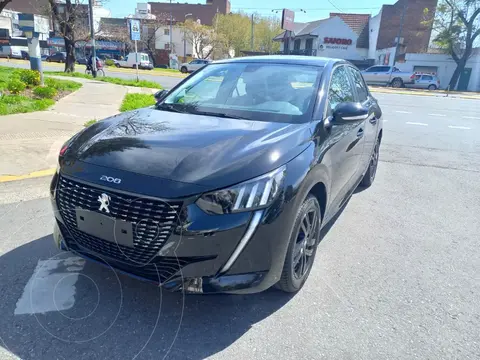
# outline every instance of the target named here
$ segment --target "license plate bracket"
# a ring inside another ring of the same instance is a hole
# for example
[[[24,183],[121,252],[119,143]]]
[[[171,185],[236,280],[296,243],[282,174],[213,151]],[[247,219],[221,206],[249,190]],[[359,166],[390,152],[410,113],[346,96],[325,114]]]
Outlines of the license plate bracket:
[[[76,210],[76,217],[78,230],[106,241],[133,248],[133,228],[131,223],[123,220],[112,218],[103,214],[84,209],[77,207]]]

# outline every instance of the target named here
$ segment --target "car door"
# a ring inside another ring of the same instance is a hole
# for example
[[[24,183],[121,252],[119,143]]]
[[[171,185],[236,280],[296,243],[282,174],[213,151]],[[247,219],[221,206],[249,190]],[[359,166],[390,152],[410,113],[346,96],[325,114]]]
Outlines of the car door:
[[[378,69],[378,67],[376,66],[374,66],[367,69],[363,72],[362,71],[362,75],[367,83],[374,83],[375,81],[375,76]]]
[[[424,89],[426,89],[430,86],[428,85],[434,84],[433,77],[432,75],[422,75],[420,79],[417,84],[418,84],[417,87]]]
[[[357,101],[364,107],[369,109],[369,117],[363,122],[364,134],[364,147],[360,161],[358,176],[362,175],[366,171],[367,167],[370,162],[371,155],[375,144],[378,130],[378,120],[375,112],[376,108],[376,101],[370,94],[367,86],[363,80],[360,72],[355,68],[349,65],[348,69],[357,94]]]
[[[363,155],[364,140],[365,130],[364,125],[365,121],[353,121],[338,123],[334,120],[332,116],[336,107],[340,104],[347,102],[356,102],[356,95],[346,65],[342,65],[337,67],[333,70],[328,92],[327,109],[328,119],[330,119],[330,125],[329,132],[331,147],[331,188],[332,204],[335,208],[341,205],[351,189],[354,182],[359,171],[359,162]]]
[[[198,70],[199,66],[199,60],[193,60],[189,63],[188,70],[193,72],[194,71]]]
[[[377,83],[384,85],[390,83],[391,80],[393,75],[391,69],[392,71],[392,67],[386,66],[380,66],[377,75]]]

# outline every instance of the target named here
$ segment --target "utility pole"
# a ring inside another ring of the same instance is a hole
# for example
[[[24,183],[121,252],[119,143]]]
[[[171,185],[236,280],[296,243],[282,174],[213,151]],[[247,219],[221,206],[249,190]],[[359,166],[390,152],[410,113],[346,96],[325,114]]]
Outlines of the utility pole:
[[[251,49],[253,52],[254,48],[254,14],[252,14],[251,17]]]
[[[172,13],[172,0],[170,0],[170,20],[169,37],[169,42],[170,54],[172,54],[172,24],[173,20]]]
[[[93,9],[93,1],[89,0],[89,8],[90,22],[91,42],[93,59],[92,60],[92,74],[95,79],[97,75],[96,62],[96,58],[95,37],[95,30],[94,26]]]
[[[183,62],[187,62],[186,51],[186,35],[185,26],[184,27],[184,57]],[[193,16],[193,14],[191,13],[187,13],[189,14],[185,14],[184,19],[184,25],[185,25],[186,19],[189,16]]]
[[[404,0],[405,3],[403,9],[401,17],[400,26],[396,43],[395,53],[394,55],[393,66],[395,66],[396,62],[396,60],[400,46],[400,39],[402,35],[403,30],[404,22],[405,17],[408,3],[408,0]]]

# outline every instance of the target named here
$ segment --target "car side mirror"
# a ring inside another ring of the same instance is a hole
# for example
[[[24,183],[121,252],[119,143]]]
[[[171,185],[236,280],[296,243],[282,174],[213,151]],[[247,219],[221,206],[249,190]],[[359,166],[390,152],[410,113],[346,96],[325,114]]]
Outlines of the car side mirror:
[[[367,119],[369,115],[369,109],[362,106],[360,103],[347,102],[337,105],[333,113],[333,120],[338,123],[342,122],[359,121]]]
[[[164,98],[168,92],[168,91],[164,89],[159,91],[154,94],[155,100],[158,102]]]

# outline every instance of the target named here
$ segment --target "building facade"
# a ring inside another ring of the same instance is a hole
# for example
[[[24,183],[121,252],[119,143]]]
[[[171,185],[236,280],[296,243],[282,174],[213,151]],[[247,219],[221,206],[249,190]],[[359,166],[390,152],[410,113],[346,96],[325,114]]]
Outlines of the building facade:
[[[330,13],[330,18],[306,23],[295,23],[293,32],[285,31],[273,39],[281,42],[281,52],[285,54],[293,54],[325,57],[340,58],[348,60],[360,67],[364,68],[374,64],[368,59],[369,43],[368,30],[368,26],[370,15],[360,14],[346,14]]]
[[[214,17],[217,13],[224,14],[230,13],[230,0],[206,0],[206,2],[202,4],[202,3],[195,4],[174,2],[150,2],[152,14],[162,17],[172,14],[173,22],[183,23],[186,17],[195,20],[199,20],[201,24],[208,25],[212,25]]]

